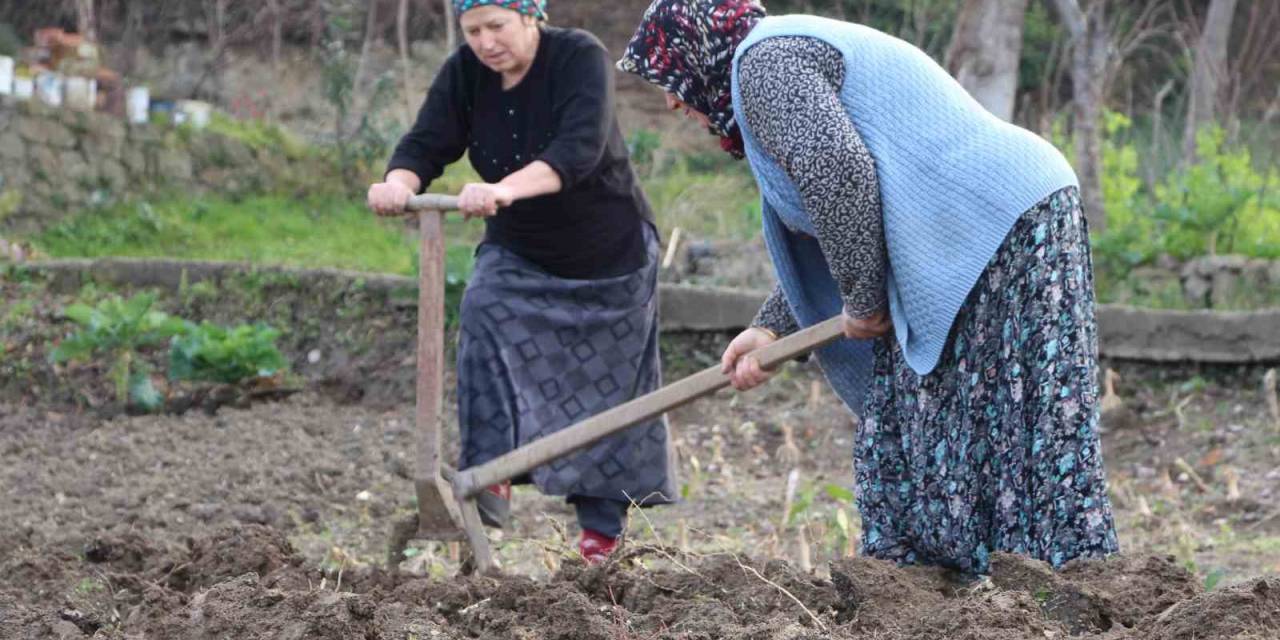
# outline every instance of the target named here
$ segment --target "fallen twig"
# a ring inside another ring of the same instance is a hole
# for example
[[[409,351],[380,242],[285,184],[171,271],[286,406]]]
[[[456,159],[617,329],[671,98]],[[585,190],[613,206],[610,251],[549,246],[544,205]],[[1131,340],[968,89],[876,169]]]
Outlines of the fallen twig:
[[[749,572],[765,583],[773,587],[797,604],[810,618],[819,629],[824,633],[828,630],[825,625],[807,606],[788,590],[775,582],[771,581],[760,573],[753,567],[743,564],[735,554],[734,558],[739,567],[745,572]]]

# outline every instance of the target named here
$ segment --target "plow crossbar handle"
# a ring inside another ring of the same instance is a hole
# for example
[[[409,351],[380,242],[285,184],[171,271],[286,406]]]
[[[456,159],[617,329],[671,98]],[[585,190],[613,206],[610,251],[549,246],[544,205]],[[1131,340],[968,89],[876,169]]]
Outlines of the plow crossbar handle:
[[[429,210],[443,212],[456,210],[458,207],[458,198],[455,196],[429,193],[412,196],[406,204],[405,210],[407,213],[424,211]]]
[[[455,495],[461,499],[470,499],[487,487],[526,473],[539,466],[590,445],[607,436],[727,387],[732,382],[716,365],[526,445],[488,462],[457,473],[453,482]],[[836,316],[752,352],[763,368],[772,368],[786,361],[806,354],[843,336],[843,317]]]

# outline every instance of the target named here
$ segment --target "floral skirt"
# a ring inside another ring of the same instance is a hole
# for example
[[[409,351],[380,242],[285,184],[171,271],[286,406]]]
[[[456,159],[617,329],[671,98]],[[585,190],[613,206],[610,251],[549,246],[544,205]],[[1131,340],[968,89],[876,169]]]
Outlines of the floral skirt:
[[[959,312],[940,363],[929,375],[917,375],[907,364],[895,340],[876,341],[874,379],[859,426],[855,447],[856,489],[863,526],[863,551],[866,555],[906,563],[936,564],[979,575],[988,572],[990,552],[1005,551],[1028,555],[1058,566],[1076,557],[1114,554],[1118,546],[1100,449],[1095,304],[1088,234],[1076,187],[1053,194],[1021,216]]]

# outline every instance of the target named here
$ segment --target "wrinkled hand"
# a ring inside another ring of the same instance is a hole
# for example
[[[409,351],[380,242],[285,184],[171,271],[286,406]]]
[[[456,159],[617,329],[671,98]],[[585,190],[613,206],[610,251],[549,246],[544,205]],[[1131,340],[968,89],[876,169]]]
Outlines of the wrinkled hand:
[[[403,184],[398,182],[384,182],[371,185],[367,195],[367,205],[375,213],[380,216],[394,216],[403,214],[409,199],[414,195],[413,191]]]
[[[749,353],[773,342],[777,339],[760,328],[752,327],[745,330],[732,340],[722,355],[721,372],[730,376],[733,387],[741,392],[760,385],[769,380],[775,372],[761,367],[757,358]]]
[[[496,215],[498,209],[509,205],[513,202],[513,198],[508,188],[498,184],[472,183],[464,186],[459,195],[458,202],[459,211],[468,219],[475,218],[484,218]]]
[[[892,320],[886,308],[878,312],[874,315],[863,319],[855,319],[846,313],[843,315],[844,321],[843,327],[845,336],[852,339],[871,339],[881,337],[888,334],[892,329]]]

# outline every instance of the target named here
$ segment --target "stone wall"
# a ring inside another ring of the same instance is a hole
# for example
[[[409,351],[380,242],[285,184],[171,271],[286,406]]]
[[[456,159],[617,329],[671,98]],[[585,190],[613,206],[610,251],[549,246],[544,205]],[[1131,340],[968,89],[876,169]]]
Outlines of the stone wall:
[[[1241,303],[1253,300],[1280,300],[1280,261],[1260,259],[1251,259],[1241,256],[1229,255],[1225,256],[1207,256],[1189,261],[1182,267],[1180,275],[1183,292],[1189,306],[1196,308],[1229,309],[1254,306]]]
[[[153,189],[172,188],[195,194],[212,191],[227,195],[249,191],[268,185],[275,185],[320,166],[317,162],[307,162],[285,147],[252,146],[233,136],[153,124],[131,125],[111,115],[51,108],[34,101],[20,101],[0,95],[0,232],[32,233],[88,207],[144,194]]]
[[[1280,308],[1240,312],[1216,311],[1174,311],[1134,308],[1121,305],[1100,305],[1098,312],[1100,354],[1107,358],[1156,362],[1191,362],[1233,364],[1280,363]],[[406,294],[416,287],[416,280],[408,277],[337,270],[257,266],[243,263],[111,258],[88,260],[66,260],[28,263],[22,267],[50,275],[56,287],[73,292],[88,280],[176,291],[182,283],[218,282],[233,274],[250,272],[286,274],[300,286],[331,290],[344,290],[344,282],[360,281],[362,289],[379,294],[390,308],[413,307],[417,296]],[[767,296],[765,291],[663,284],[660,293],[661,329],[670,332],[732,333],[743,328]]]

